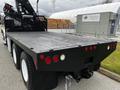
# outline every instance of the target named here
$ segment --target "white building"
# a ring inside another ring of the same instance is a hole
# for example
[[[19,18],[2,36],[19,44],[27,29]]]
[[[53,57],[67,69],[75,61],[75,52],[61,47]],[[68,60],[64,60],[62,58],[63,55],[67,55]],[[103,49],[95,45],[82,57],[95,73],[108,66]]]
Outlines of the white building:
[[[70,10],[61,12],[58,12],[53,14],[48,18],[62,19],[69,19],[73,22],[76,22],[76,19],[77,15],[87,14],[96,13],[111,12],[115,13],[119,13],[120,11],[120,2],[118,2],[116,3],[103,4],[99,5],[93,6],[83,8]]]
[[[103,4],[94,6],[88,7],[77,9],[65,11],[52,14],[50,17],[50,18],[59,19],[68,19],[72,21],[72,22],[76,24],[77,27],[76,28],[77,32],[82,33],[80,32],[84,33],[82,32],[88,33],[93,32],[93,34],[97,34],[96,33],[100,34],[104,34],[110,36],[108,35],[114,35],[116,33],[116,29],[118,31],[119,20],[120,16],[120,3],[118,2],[116,3]],[[85,23],[81,23],[82,19],[79,18],[85,15],[87,15],[92,18],[88,18],[91,19],[92,19],[91,22],[93,23],[90,23],[89,21],[89,24],[84,22]],[[96,21],[98,22],[94,23],[95,22],[94,19],[96,19],[96,17],[96,16],[95,16],[93,15],[93,17],[92,16],[89,16],[90,15],[93,14],[100,14],[101,15],[96,15],[99,16],[99,18],[97,18],[98,19],[101,21]],[[97,23],[98,25],[97,26],[102,27],[103,24],[99,24],[101,22],[102,23],[104,23],[104,27],[105,25],[108,27],[102,28],[100,29],[96,27],[96,25]],[[115,24],[114,28],[111,25],[113,24],[110,24],[114,22],[111,20],[115,20]],[[105,17],[106,21],[103,20]],[[107,15],[102,15],[102,14],[106,14]],[[92,20],[94,21],[92,22],[92,21]],[[112,27],[112,29],[110,28]],[[114,30],[112,30],[113,28]],[[95,30],[92,30],[93,29]],[[112,31],[112,34],[111,33]]]

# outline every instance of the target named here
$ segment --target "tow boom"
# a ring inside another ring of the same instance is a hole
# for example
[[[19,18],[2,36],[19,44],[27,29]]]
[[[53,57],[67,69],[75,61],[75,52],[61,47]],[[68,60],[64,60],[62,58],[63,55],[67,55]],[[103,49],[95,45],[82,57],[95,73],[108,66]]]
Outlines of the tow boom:
[[[42,16],[36,14],[36,13],[32,7],[29,1],[27,0],[14,0],[16,1],[16,5],[17,11],[14,10],[12,5],[11,5],[7,3],[5,5],[3,11],[4,9],[5,19],[5,25],[7,30],[10,31],[47,31],[47,20],[44,16],[40,15]]]

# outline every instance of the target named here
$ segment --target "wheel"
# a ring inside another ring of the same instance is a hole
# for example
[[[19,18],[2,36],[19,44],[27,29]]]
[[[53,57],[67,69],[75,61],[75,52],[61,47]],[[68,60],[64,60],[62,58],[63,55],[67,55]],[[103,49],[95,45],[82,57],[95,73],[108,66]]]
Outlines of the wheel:
[[[24,52],[22,52],[21,55],[20,59],[21,63],[21,71],[22,77],[26,87],[29,89],[27,90],[34,90],[33,85],[34,79],[35,75],[34,77],[35,73],[35,69],[34,66],[32,62],[32,58]]]
[[[21,61],[21,71],[22,77],[26,87],[27,87],[28,90],[49,90],[56,87],[57,85],[58,80],[56,74],[57,73],[49,72],[40,72],[36,71],[34,64],[32,61],[32,59],[29,55],[24,52],[21,53],[21,59],[20,57]]]
[[[12,46],[12,51],[13,61],[15,66],[19,71],[20,67],[20,55],[21,51],[14,43]]]

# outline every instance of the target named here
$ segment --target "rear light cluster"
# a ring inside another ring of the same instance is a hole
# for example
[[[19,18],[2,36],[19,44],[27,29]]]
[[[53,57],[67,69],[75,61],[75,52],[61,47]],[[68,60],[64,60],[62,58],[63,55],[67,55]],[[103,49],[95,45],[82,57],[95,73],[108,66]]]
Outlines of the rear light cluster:
[[[57,55],[52,56],[54,57],[47,56],[43,54],[40,54],[40,60],[45,62],[47,64],[51,64],[52,62],[56,63],[60,61],[64,61],[66,58],[65,54]]]
[[[95,46],[90,46],[84,47],[84,51],[88,52],[95,51],[97,47],[94,45]]]
[[[115,43],[111,43],[113,44],[109,44],[107,47],[107,50],[114,49],[116,48],[116,44]]]

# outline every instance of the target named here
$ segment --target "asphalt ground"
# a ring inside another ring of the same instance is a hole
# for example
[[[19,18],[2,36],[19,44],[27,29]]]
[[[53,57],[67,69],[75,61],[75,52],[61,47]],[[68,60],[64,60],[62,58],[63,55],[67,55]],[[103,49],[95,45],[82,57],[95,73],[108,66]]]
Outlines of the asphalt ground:
[[[12,61],[12,58],[10,54],[7,49],[7,47],[3,45],[1,37],[1,34],[0,36],[0,90],[27,90],[23,83],[20,71],[16,70]],[[120,83],[113,80],[97,72],[95,72],[93,77],[89,79],[83,79],[78,83],[76,83],[73,79],[71,85],[68,89],[69,90],[120,90]],[[53,90],[65,90],[65,81],[62,77],[59,81],[58,87],[55,89]]]

